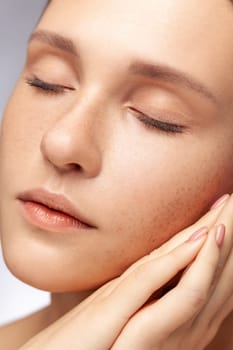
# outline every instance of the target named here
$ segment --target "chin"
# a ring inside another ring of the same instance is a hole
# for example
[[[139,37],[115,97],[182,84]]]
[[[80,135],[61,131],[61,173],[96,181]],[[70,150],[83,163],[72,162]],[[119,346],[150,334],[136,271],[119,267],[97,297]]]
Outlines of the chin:
[[[60,275],[58,272],[55,274],[47,270],[45,271],[39,268],[35,270],[27,267],[26,268],[21,264],[17,264],[17,266],[11,261],[6,260],[6,264],[10,272],[18,279],[22,282],[34,288],[44,291],[54,293],[79,292],[83,292],[96,289],[106,282],[108,281],[99,281],[96,279],[92,279],[86,276],[82,276],[78,273],[75,280],[68,280],[64,275],[64,273]]]
[[[30,254],[28,251],[27,254],[22,254],[22,250],[18,246],[12,249],[8,248],[3,250],[3,255],[6,265],[9,270],[17,279],[30,286],[43,291],[55,293],[76,292],[82,292],[94,290],[113,278],[117,275],[112,275],[110,271],[107,275],[103,276],[103,269],[99,269],[99,273],[90,269],[87,274],[86,264],[81,264],[74,269],[65,267],[66,268],[60,268],[56,261],[51,258],[49,259],[45,257],[41,260],[41,254]],[[24,246],[24,251],[26,250]]]

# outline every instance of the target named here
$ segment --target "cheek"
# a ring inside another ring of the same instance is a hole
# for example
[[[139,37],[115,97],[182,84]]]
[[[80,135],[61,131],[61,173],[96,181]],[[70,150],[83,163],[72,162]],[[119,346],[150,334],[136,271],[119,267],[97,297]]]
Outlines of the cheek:
[[[39,116],[34,114],[32,106],[30,106],[30,111],[21,90],[20,84],[19,82],[14,91],[6,108],[3,119],[1,128],[0,145],[0,157],[1,175],[7,187],[9,174],[11,178],[11,183],[19,183],[23,180],[23,176],[17,176],[21,174],[25,176],[29,175],[29,171],[26,175],[24,170],[36,165],[40,151],[39,149],[40,141],[43,130],[41,130],[42,120]]]
[[[33,146],[38,147],[38,142],[40,142],[41,137],[48,127],[49,123],[48,121],[50,114],[46,108],[47,104],[40,101],[38,102],[29,94],[25,90],[25,83],[22,77],[20,78],[12,94],[5,111],[2,126],[3,143],[8,145],[8,149],[19,153],[22,152],[30,154]]]
[[[16,87],[6,107],[3,118],[1,129],[1,140],[0,138],[1,146],[1,151],[5,157],[9,158],[8,164],[13,158],[17,158],[17,153],[21,153],[18,151],[25,148],[25,145],[28,141],[29,134],[32,134],[31,129],[29,133],[28,120],[26,120],[25,115],[27,115],[22,107],[22,106],[26,104],[21,101],[21,92],[18,93],[18,87]]]
[[[208,156],[212,153],[206,144],[201,147],[188,147],[189,153],[184,151],[187,147],[164,149],[159,154],[159,149],[149,157],[142,156],[140,162],[134,161],[124,153],[124,159],[129,161],[122,167],[118,167],[114,174],[115,181],[111,185],[115,192],[109,190],[113,198],[106,201],[111,204],[105,209],[106,217],[112,218],[109,228],[110,232],[114,233],[115,245],[123,244],[117,248],[123,256],[128,257],[126,264],[149,252],[160,245],[182,229],[190,225],[206,212],[214,200],[220,195],[229,191],[229,180],[232,169],[228,166],[229,162],[221,157],[221,153],[216,150],[214,159]],[[121,242],[116,241],[121,236]],[[207,153],[202,153],[205,148]]]

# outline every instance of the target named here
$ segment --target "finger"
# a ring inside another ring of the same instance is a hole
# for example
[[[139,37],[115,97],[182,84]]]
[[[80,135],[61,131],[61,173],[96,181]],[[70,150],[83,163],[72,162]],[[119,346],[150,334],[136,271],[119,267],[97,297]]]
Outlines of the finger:
[[[190,227],[182,231],[179,235],[180,240],[175,236],[176,242],[176,246],[178,245],[179,241],[183,242],[184,239],[186,239],[188,234],[190,235],[191,229],[193,227],[197,228],[203,224],[208,224],[210,226],[216,222],[218,218],[221,214],[224,208],[228,202],[230,196],[227,196],[223,204],[216,208],[211,210],[206,214],[196,223]],[[107,284],[103,286],[95,292],[83,302],[82,302],[78,308],[78,312],[79,311],[84,309],[90,305],[99,298],[104,298],[108,296],[121,281],[121,278],[117,278],[112,281],[108,282]],[[134,270],[138,268],[141,265],[154,259],[155,255],[160,256],[160,254],[154,254],[152,253],[142,258],[131,266],[124,274],[124,278]],[[166,244],[168,252],[172,250],[172,244]],[[164,248],[163,254],[166,254],[166,250]]]
[[[141,343],[139,347],[143,348],[143,344],[155,345],[154,342],[156,338],[156,345],[165,339],[177,329],[185,324],[197,314],[203,307],[206,301],[215,273],[219,257],[219,249],[217,245],[215,236],[217,228],[213,228],[209,234],[206,242],[197,257],[195,261],[183,277],[178,285],[159,300],[142,309],[133,316],[122,333],[121,338],[122,344],[127,345],[126,349],[128,349],[128,342],[131,341],[130,346]],[[135,334],[140,334],[140,336],[135,338]],[[133,333],[134,335],[132,340]]]
[[[77,321],[79,329],[88,321],[89,334],[98,334],[98,347],[95,349],[101,349],[110,348],[113,343],[125,325],[135,312],[144,305],[147,300],[152,293],[163,284],[173,277],[177,272],[185,267],[195,258],[205,241],[206,235],[195,241],[187,242],[173,250],[166,256],[146,263],[138,267],[137,271],[133,271],[130,275],[124,276],[116,282],[119,282],[108,296],[99,295],[83,312],[79,313],[79,317],[76,321],[74,317],[66,322],[67,332],[73,329],[72,325],[77,326]],[[85,337],[86,343],[93,341]]]
[[[223,267],[226,262],[228,257],[232,251],[233,239],[233,196],[231,196],[222,210],[216,221],[216,225],[217,224],[223,223],[224,224],[226,228],[226,232],[223,247],[221,251],[220,264]]]
[[[225,226],[225,236],[224,243],[221,249],[220,259],[217,272],[215,281],[213,284],[213,291],[212,296],[206,306],[206,315],[208,315],[208,319],[211,319],[210,315],[214,318],[217,311],[221,309],[233,292],[233,199],[232,197],[224,208],[216,222],[218,223],[222,222]]]
[[[182,243],[182,245],[176,248],[166,256],[145,263],[141,265],[130,274],[122,275],[122,279],[118,283],[116,287],[106,299],[103,306],[102,311],[103,314],[108,314],[112,315],[116,314],[116,304],[121,306],[116,317],[116,321],[121,320],[120,324],[122,325],[122,320],[128,321],[129,318],[144,305],[151,295],[159,288],[167,282],[181,270],[191,263],[201,248],[206,238],[206,234],[195,241]]]
[[[148,261],[153,260],[155,256],[159,257],[167,253],[176,247],[184,242],[189,237],[191,232],[194,232],[199,229],[204,231],[208,226],[210,227],[217,221],[230,197],[230,195],[226,195],[220,198],[220,204],[215,208],[211,209],[193,225],[183,230],[159,248],[155,249],[154,251],[147,255],[141,258],[129,267],[126,272],[130,273],[140,265]],[[93,293],[81,303],[79,309],[83,309],[85,307],[100,295],[106,295],[110,293],[114,289],[117,282],[119,278],[115,278],[115,279],[108,282],[102,286],[96,291]]]
[[[210,309],[213,315],[215,312],[220,310],[233,294],[233,255],[232,253],[226,264],[224,268],[224,270],[220,276],[218,283],[214,291],[211,299],[208,305],[208,309]]]
[[[132,316],[147,300],[152,293],[163,284],[173,277],[177,272],[187,266],[195,257],[206,239],[206,234],[198,240],[191,242],[186,242],[164,257],[145,263],[129,275],[123,275],[116,282],[113,289],[110,283],[102,288],[102,293],[98,291],[97,296],[84,308],[79,310],[78,316],[74,309],[63,317],[56,325],[56,330],[65,329],[66,333],[72,333],[75,326],[82,330],[82,324],[88,324],[90,334],[98,334],[98,339],[101,339],[96,349],[110,348],[121,330]],[[84,336],[87,343],[92,341]],[[110,288],[111,292],[105,292]],[[46,331],[46,337],[49,335]],[[120,305],[119,309],[116,305]]]
[[[209,302],[207,304],[200,315],[197,317],[195,322],[197,327],[197,333],[202,329],[208,329],[212,334],[216,334],[222,324],[227,316],[232,312],[233,308],[233,281],[232,274],[233,258],[232,260],[227,262],[230,264],[226,266],[230,273],[227,279],[223,281],[220,280],[218,285],[221,290],[217,288],[212,295]],[[230,274],[231,278],[228,278]],[[222,283],[224,284],[222,287]]]
[[[136,268],[143,263],[147,261],[153,260],[155,257],[159,257],[165,254],[167,254],[171,251],[176,247],[185,242],[188,238],[192,232],[199,230],[208,230],[212,228],[216,222],[222,211],[224,207],[227,203],[229,201],[230,195],[225,195],[225,201],[221,202],[221,205],[209,211],[196,222],[190,226],[184,229],[175,235],[168,241],[164,243],[161,247],[157,248],[147,255],[143,257],[137,261],[128,269],[132,270]]]
[[[219,227],[213,227],[210,231],[207,239],[196,259],[191,265],[181,279],[177,287],[172,291],[170,297],[168,294],[164,299],[161,299],[161,305],[166,303],[166,298],[168,298],[172,311],[172,303],[176,304],[175,300],[179,300],[183,301],[179,316],[179,320],[177,320],[180,325],[190,319],[203,308],[208,299],[218,266],[220,254],[220,249],[216,242],[216,235]],[[174,306],[173,311],[174,313]]]
[[[230,195],[225,195],[225,198],[222,197],[220,202],[216,208],[212,209],[199,219],[196,223],[189,227],[185,229],[175,236],[169,241],[162,246],[161,248],[157,249],[148,255],[140,259],[129,268],[125,273],[125,275],[129,274],[139,266],[147,262],[152,260],[156,257],[162,256],[162,255],[166,254],[176,247],[182,243],[190,236],[190,232],[197,230],[199,227],[203,226],[203,233],[207,226],[211,227],[217,222],[219,222],[219,218],[221,218],[221,214],[224,210],[230,200]],[[111,292],[116,286],[120,282],[118,277],[100,288],[89,297],[85,301],[81,303],[79,308],[80,310],[84,308],[94,301],[97,297],[105,297],[111,293]],[[231,204],[233,199],[233,196],[231,196]]]
[[[232,254],[226,263],[224,270],[212,295],[202,314],[199,316],[197,321],[200,327],[206,327],[206,324],[210,328],[217,329],[228,315],[228,314],[232,312],[233,308],[233,273],[232,269],[233,265],[233,259]]]
[[[223,247],[221,248],[219,261],[216,270],[214,279],[212,283],[210,294],[213,293],[213,298],[211,297],[208,303],[205,308],[208,309],[199,316],[206,320],[215,320],[216,313],[221,310],[221,309],[233,293],[233,248],[232,250],[233,244],[233,195],[226,197],[226,198],[222,205],[215,209],[215,214],[218,210],[218,214],[214,223],[216,226],[222,223],[225,225],[225,235]],[[214,218],[212,215],[214,211],[212,210],[199,220],[199,223],[210,216],[210,219],[213,220]],[[223,320],[220,315],[217,319]],[[184,230],[188,232],[188,229]]]
[[[100,298],[104,298],[108,296],[115,287],[119,278],[119,277],[109,281],[103,285],[91,294],[83,301],[79,304],[77,306],[75,311],[74,309],[74,313],[77,314],[77,312],[83,311],[86,308],[91,304],[97,301],[99,297]]]
[[[225,226],[221,225],[215,226],[210,230],[207,241],[198,255],[196,260],[183,275],[179,283],[178,288],[185,291],[186,290],[191,291],[190,294],[196,294],[197,299],[197,303],[201,306],[206,303],[207,298],[209,297],[214,280],[216,276],[216,271],[217,271],[220,258],[220,252],[222,247],[219,246],[216,241],[219,231],[222,232],[224,238]]]
[[[172,250],[187,240],[191,233],[199,230],[204,232],[204,230],[210,230],[216,223],[224,207],[227,203],[229,201],[230,195],[225,195],[225,201],[220,203],[222,204],[217,207],[212,209],[208,212],[196,222],[190,226],[181,231],[174,236],[168,241],[164,243],[161,247],[157,248],[150,253],[134,263],[129,269],[135,269],[139,265],[147,261],[152,260],[156,257],[159,257],[165,254],[167,254]]]
[[[185,229],[175,236],[161,247],[155,250],[149,254],[143,257],[137,261],[127,269],[127,273],[131,273],[131,271],[135,269],[140,265],[148,261],[153,260],[155,256],[159,257],[167,253],[176,247],[184,242],[188,237],[192,231],[196,231],[199,228],[204,230],[207,226],[211,227],[218,219],[227,203],[230,197],[229,195],[225,195],[225,201],[223,197],[221,199],[220,205],[213,209],[210,208],[210,211],[208,212],[193,225]],[[115,287],[118,282],[118,278],[108,282],[93,293],[81,303],[78,307],[75,312],[82,310],[91,303],[98,297],[102,295],[103,296],[107,296]]]
[[[126,273],[131,273],[131,271],[135,269],[140,265],[146,262],[154,259],[154,257],[158,257],[168,253],[173,249],[187,240],[191,233],[197,231],[198,229],[203,232],[209,228],[209,229],[215,224],[220,221],[219,218],[221,218],[221,214],[229,201],[233,202],[233,195],[225,194],[216,202],[217,206],[212,209],[211,206],[210,210],[195,223],[189,227],[183,230],[172,238],[162,246],[154,250],[154,251],[138,260],[128,269]],[[111,280],[108,288],[100,289],[96,295],[91,296],[90,301],[103,292],[104,289],[107,294],[111,291],[115,286],[118,281],[118,277],[114,283],[114,285]]]

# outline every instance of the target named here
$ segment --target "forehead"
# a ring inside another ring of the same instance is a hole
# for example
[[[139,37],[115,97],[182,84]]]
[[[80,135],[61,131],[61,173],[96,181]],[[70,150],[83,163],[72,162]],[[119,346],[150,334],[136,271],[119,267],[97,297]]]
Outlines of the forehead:
[[[100,62],[104,62],[106,57],[113,62],[127,62],[132,56],[151,61],[155,61],[174,66],[178,69],[194,73],[198,79],[208,75],[211,85],[218,88],[219,79],[223,79],[223,67],[226,67],[224,82],[228,91],[230,86],[232,91],[233,81],[233,75],[229,73],[229,68],[232,72],[233,64],[233,6],[231,0],[142,0],[53,0],[39,24],[39,29],[48,29],[62,34],[72,39],[86,55]]]
[[[116,46],[119,40],[122,50],[124,43],[131,48],[136,44],[140,45],[140,48],[146,50],[149,46],[154,49],[159,45],[160,49],[163,47],[180,47],[180,49],[191,49],[192,54],[194,53],[193,46],[198,47],[205,51],[207,43],[209,51],[218,45],[223,48],[233,46],[233,8],[231,0],[150,0],[143,1],[138,0],[53,0],[51,5],[42,20],[41,26],[46,26],[52,30],[58,30],[71,36],[75,39],[76,34],[80,40],[83,33],[85,38],[89,33],[95,40],[100,35],[103,42],[114,43]]]
[[[71,10],[72,11],[75,7],[82,16],[85,13],[91,15],[108,15],[108,19],[113,17],[117,19],[125,17],[129,21],[136,18],[139,20],[144,21],[146,14],[147,18],[147,25],[155,18],[154,16],[162,18],[165,16],[171,18],[171,14],[174,17],[185,17],[189,20],[200,20],[204,19],[207,25],[212,19],[219,18],[220,21],[225,19],[222,15],[229,13],[232,21],[233,0],[204,0],[206,1],[198,0],[146,0],[142,2],[141,0],[68,0],[65,2],[61,0],[49,0],[47,6],[52,3],[52,5],[62,6],[64,11],[67,13]],[[72,13],[77,16],[79,13]],[[189,18],[187,18],[188,15],[193,15]]]

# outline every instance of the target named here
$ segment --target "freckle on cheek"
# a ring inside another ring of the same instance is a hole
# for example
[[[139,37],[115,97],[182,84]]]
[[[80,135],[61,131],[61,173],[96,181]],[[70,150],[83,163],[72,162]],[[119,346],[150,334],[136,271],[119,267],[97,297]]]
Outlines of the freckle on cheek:
[[[190,186],[185,188],[182,188],[176,191],[175,195],[170,202],[161,202],[157,210],[156,215],[152,220],[151,225],[155,228],[150,233],[147,238],[148,242],[150,242],[151,246],[156,247],[162,244],[174,235],[183,229],[195,222],[203,213],[203,207],[206,208],[205,202],[203,198],[193,194],[193,190]],[[197,188],[199,186],[193,186]]]

